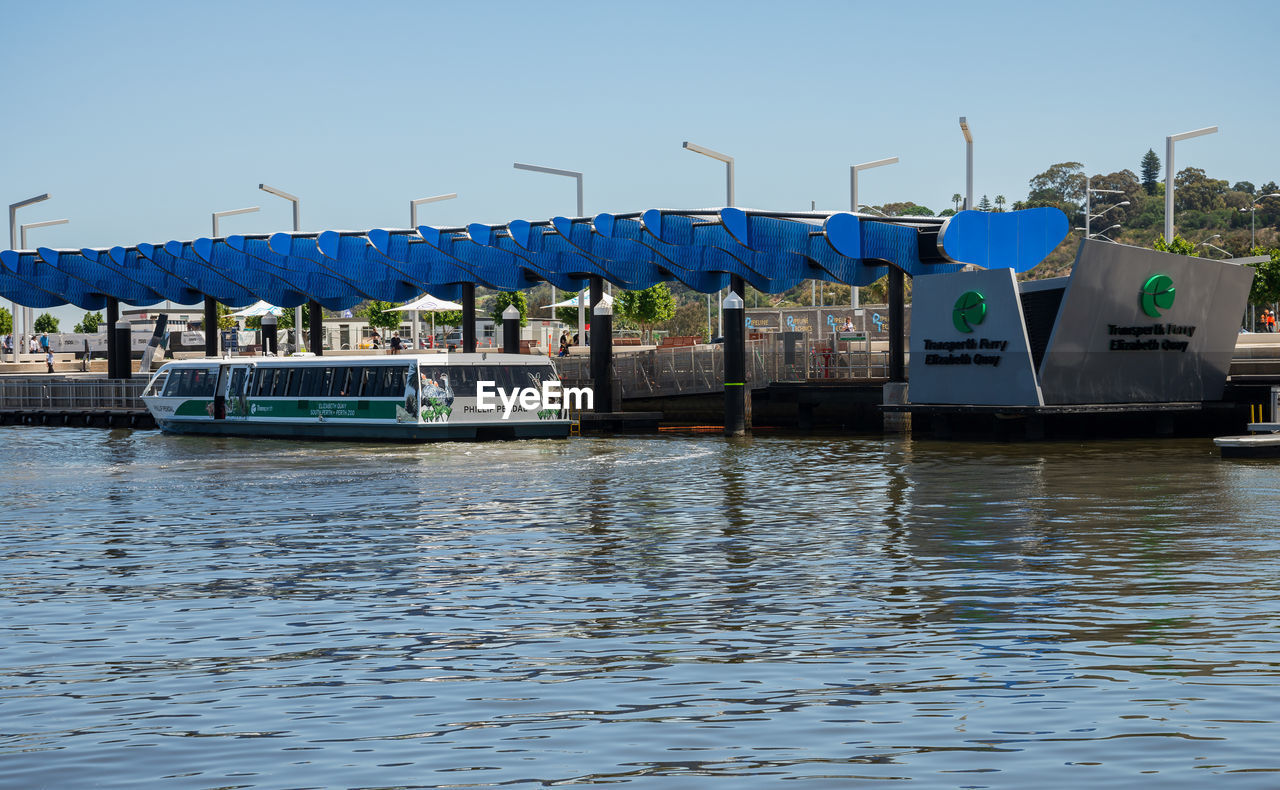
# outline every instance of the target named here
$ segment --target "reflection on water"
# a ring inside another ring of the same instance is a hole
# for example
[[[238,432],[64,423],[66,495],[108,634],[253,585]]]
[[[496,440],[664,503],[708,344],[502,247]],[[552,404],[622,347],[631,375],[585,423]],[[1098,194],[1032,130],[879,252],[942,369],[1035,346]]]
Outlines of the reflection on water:
[[[138,787],[505,786],[656,781],[773,788],[781,778],[832,787],[852,780],[912,780],[917,787],[1026,787],[1029,783],[1196,786],[1223,772],[1261,788],[1277,785],[1278,562],[1276,466],[1219,461],[1208,442],[976,445],[837,438],[660,438],[395,447],[171,437],[156,433],[8,427],[0,552],[0,785]]]

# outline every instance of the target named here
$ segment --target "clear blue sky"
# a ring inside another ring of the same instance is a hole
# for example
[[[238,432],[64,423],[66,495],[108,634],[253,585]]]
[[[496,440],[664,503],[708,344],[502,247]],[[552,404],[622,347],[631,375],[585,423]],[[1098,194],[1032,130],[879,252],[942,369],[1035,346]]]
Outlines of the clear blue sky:
[[[736,156],[737,204],[757,208],[847,208],[849,165],[896,155],[902,162],[860,176],[862,203],[912,200],[940,211],[964,185],[964,143],[956,119],[967,115],[975,137],[975,193],[1021,199],[1029,178],[1057,161],[1081,160],[1092,173],[1134,168],[1149,147],[1162,156],[1165,135],[1218,124],[1219,134],[1180,143],[1177,162],[1229,180],[1280,181],[1277,105],[1268,77],[1280,3],[1240,2],[1216,8],[1202,2],[962,2],[856,3],[674,2],[616,3],[232,2],[31,2],[6,4],[0,38],[6,152],[0,158],[0,203],[51,191],[53,200],[19,212],[19,222],[68,217],[71,225],[32,231],[32,246],[105,246],[208,236],[211,211],[261,205],[261,213],[224,219],[223,233],[288,230],[289,205],[256,189],[262,181],[301,196],[303,230],[405,226],[410,198],[457,191],[459,199],[421,208],[420,220],[434,224],[496,223],[574,213],[573,181],[514,170],[514,160],[585,172],[586,213],[722,204],[723,165],[679,148],[686,139]]]

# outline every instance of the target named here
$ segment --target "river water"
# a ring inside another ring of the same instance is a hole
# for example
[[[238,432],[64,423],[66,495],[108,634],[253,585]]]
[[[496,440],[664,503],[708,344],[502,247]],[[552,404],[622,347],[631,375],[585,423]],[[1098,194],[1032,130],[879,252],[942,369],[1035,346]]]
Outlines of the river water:
[[[19,788],[533,787],[589,783],[650,787],[989,787],[1280,786],[1280,517],[1275,464],[1221,461],[1208,440],[972,445],[875,438],[674,436],[404,447],[177,437],[146,431],[6,427],[0,489],[0,786]]]

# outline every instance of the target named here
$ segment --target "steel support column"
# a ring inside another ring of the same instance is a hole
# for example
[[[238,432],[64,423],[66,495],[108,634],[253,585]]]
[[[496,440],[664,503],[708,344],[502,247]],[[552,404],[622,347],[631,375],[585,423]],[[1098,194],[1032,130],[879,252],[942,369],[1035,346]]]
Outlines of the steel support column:
[[[463,283],[461,297],[462,305],[462,323],[463,353],[472,353],[476,351],[475,291],[475,283]]]
[[[906,334],[905,329],[905,275],[902,270],[890,265],[888,273],[889,333],[889,382],[906,382],[905,363]]]

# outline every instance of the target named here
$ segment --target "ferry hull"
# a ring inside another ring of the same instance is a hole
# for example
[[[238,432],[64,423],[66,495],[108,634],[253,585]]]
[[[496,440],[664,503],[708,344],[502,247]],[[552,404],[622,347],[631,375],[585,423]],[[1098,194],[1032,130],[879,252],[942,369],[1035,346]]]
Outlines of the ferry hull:
[[[276,423],[236,421],[196,421],[166,420],[158,423],[163,431],[177,434],[235,436],[239,437],[418,443],[441,441],[469,441],[544,438],[568,438],[570,421],[556,420],[505,424],[497,423],[467,423],[414,425],[396,424],[286,423]]]

